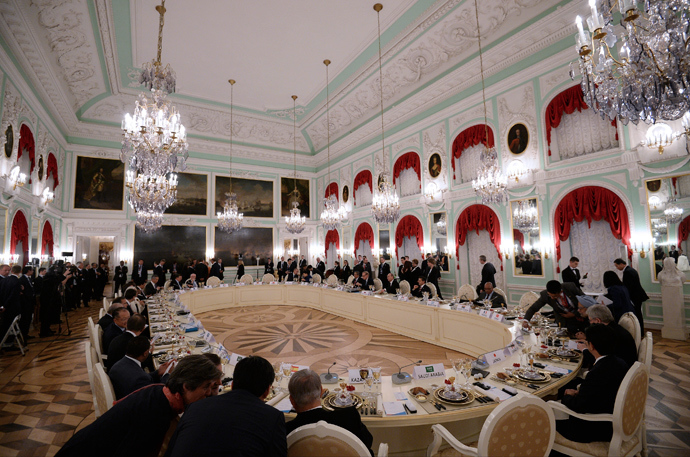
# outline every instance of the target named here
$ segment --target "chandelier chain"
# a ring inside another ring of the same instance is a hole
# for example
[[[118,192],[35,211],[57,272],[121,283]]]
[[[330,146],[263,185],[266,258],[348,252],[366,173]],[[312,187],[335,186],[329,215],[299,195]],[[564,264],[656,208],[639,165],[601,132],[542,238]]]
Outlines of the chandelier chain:
[[[329,107],[329,76],[328,67],[331,62],[327,58],[324,62],[326,69],[326,105],[327,110],[326,114],[327,122],[327,147],[328,169],[328,185],[330,185],[331,179],[330,154],[330,130]]]
[[[377,11],[378,40],[379,68],[379,75],[380,97],[381,118],[382,134],[381,132],[382,140],[382,161],[383,171],[384,177],[386,172],[385,155],[385,145],[384,122],[383,86],[382,67],[381,31],[380,20],[380,13],[382,6]]]
[[[485,140],[487,143],[488,148],[488,120],[486,103],[485,90],[484,72],[483,65],[483,57],[481,39],[481,35],[479,19],[478,5],[478,1],[474,0],[475,8],[475,16],[477,28],[477,33],[479,53],[480,67],[480,73],[482,88],[482,94],[484,117]]]
[[[165,4],[165,0],[162,0],[161,5],[155,7],[158,12],[160,16],[159,23],[159,30],[157,48],[157,63],[161,65],[162,51],[163,32],[164,24],[164,15],[166,11]]]

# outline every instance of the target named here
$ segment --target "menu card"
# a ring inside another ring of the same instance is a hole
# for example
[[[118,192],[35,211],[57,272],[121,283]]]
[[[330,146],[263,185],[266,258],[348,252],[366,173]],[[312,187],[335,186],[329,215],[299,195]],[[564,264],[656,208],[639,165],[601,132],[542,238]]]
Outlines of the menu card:
[[[383,406],[386,416],[399,415],[406,415],[406,412],[404,408],[404,403],[395,401],[393,402],[383,402]]]

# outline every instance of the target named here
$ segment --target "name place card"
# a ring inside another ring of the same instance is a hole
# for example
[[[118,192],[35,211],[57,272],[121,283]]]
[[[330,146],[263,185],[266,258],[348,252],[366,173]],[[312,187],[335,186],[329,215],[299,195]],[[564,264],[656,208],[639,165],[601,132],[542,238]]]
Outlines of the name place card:
[[[471,305],[467,304],[459,304],[456,309],[459,311],[471,313],[472,312],[472,308]]]
[[[294,281],[286,281],[285,283],[286,285],[290,285],[294,284]]]
[[[313,285],[312,283],[313,287],[318,287],[321,285],[317,283],[313,283]]]
[[[489,310],[485,309],[481,309],[479,312],[479,315],[484,317],[491,318],[491,316],[494,314]]]
[[[262,285],[263,283],[259,281],[256,281],[252,284],[257,285]]]
[[[427,301],[427,306],[435,307],[439,307],[440,303],[438,301],[434,301],[431,300]]]
[[[355,368],[353,369],[348,369],[348,383],[351,384],[360,384],[364,383],[364,379],[360,377],[359,369]],[[371,374],[370,369],[367,373]]]
[[[406,296],[402,295],[401,295],[396,298],[400,301],[407,302],[409,301],[409,298]]]
[[[360,293],[363,295],[365,295],[369,296],[373,295],[373,292],[369,290],[370,291],[364,290]]]
[[[245,283],[241,282],[239,283],[234,284],[237,286],[245,286]]]
[[[340,285],[336,287],[337,292],[338,291],[342,291],[344,290],[344,286]]]
[[[229,364],[235,366],[238,362],[244,358],[246,358],[246,356],[241,355],[234,353],[232,353],[230,357]]]
[[[277,285],[280,283],[276,281],[272,281],[271,280],[270,285]]]
[[[496,320],[494,321],[503,322],[505,318],[505,317],[503,314],[499,313],[492,313],[491,319]]]
[[[443,364],[439,363],[440,364],[425,365],[419,366],[415,366],[412,375],[414,379],[422,379],[441,378],[445,378],[445,368]]]

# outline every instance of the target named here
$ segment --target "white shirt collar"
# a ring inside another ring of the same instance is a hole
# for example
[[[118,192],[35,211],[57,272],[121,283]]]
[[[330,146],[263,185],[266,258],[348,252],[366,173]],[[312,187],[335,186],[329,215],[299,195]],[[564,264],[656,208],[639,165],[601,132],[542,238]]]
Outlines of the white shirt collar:
[[[133,361],[140,367],[141,367],[141,362],[138,360],[127,355],[125,355],[125,357]]]
[[[595,360],[594,364],[598,363],[600,360],[606,357],[606,355],[601,355],[600,357]]]
[[[133,331],[127,330],[126,329],[126,333],[129,333],[136,337],[137,335],[132,332]]]

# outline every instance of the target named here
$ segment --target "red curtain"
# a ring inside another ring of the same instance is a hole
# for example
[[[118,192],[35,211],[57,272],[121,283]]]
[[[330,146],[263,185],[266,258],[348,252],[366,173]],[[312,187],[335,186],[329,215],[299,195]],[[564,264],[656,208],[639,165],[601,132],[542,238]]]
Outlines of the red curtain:
[[[41,255],[47,255],[53,257],[53,249],[54,245],[53,232],[52,227],[49,221],[46,221],[43,228],[42,237],[42,246]]]
[[[423,228],[420,221],[415,216],[407,215],[402,218],[397,225],[395,233],[396,253],[396,259],[398,256],[398,248],[403,246],[404,238],[415,236],[416,237],[416,241],[423,256],[424,235]]]
[[[10,250],[10,254],[15,254],[18,242],[22,242],[24,261],[28,261],[29,245],[29,234],[27,221],[22,211],[16,211],[12,224],[11,231]]]
[[[453,142],[452,148],[453,160],[451,160],[455,180],[455,159],[460,158],[463,151],[468,148],[477,145],[481,143],[490,148],[494,147],[494,136],[491,127],[484,124],[479,124],[468,128],[463,131],[457,136]]]
[[[688,239],[688,237],[690,234],[690,216],[686,216],[683,220],[679,225],[678,230],[678,244]]]
[[[631,235],[627,211],[623,202],[613,191],[597,186],[586,186],[572,191],[565,196],[557,206],[555,214],[555,227],[557,236],[555,241],[556,247],[556,261],[560,261],[561,255],[560,242],[568,239],[572,223],[586,220],[590,226],[592,221],[606,220],[609,224],[614,237],[621,240],[628,248],[628,256],[631,257],[630,240]],[[557,267],[557,273],[561,269]]]
[[[339,234],[337,230],[329,230],[326,235],[325,240],[325,251],[326,261],[327,259],[329,246],[332,244],[336,244],[336,249],[340,249],[339,236]]]
[[[415,171],[420,181],[420,189],[421,187],[421,176],[420,159],[418,154],[414,152],[408,152],[399,157],[396,161],[394,165],[393,174],[393,183],[395,186],[396,180],[399,176],[401,172],[409,168],[413,168]]]
[[[373,229],[369,224],[365,222],[360,224],[357,228],[355,233],[354,248],[356,257],[357,251],[361,240],[368,241],[371,249],[374,250],[374,240]]]
[[[456,259],[459,254],[459,246],[465,245],[468,230],[474,230],[478,235],[480,230],[488,230],[490,238],[496,249],[500,260],[502,270],[501,239],[500,221],[497,215],[487,206],[479,204],[474,204],[465,209],[460,215],[456,223]]]
[[[48,156],[47,162],[46,175],[46,180],[52,174],[54,181],[54,186],[53,191],[59,185],[58,170],[57,160],[51,152]]]
[[[580,85],[576,85],[559,93],[548,105],[546,110],[545,117],[546,133],[548,148],[548,155],[551,156],[551,132],[552,128],[557,128],[560,124],[563,114],[572,114],[575,110],[580,111],[584,109],[588,109],[588,106],[584,100],[582,90]],[[610,122],[613,127],[617,127],[617,121],[615,119]],[[616,140],[618,140],[618,135],[616,132]]]
[[[517,229],[513,229],[513,237],[515,242],[519,243],[520,247],[524,250],[524,234],[518,230]]]
[[[367,184],[371,192],[373,192],[372,175],[371,171],[367,170],[361,170],[356,176],[354,181],[353,190],[353,198],[356,205],[356,190],[362,185]]]
[[[30,162],[30,170],[29,175],[33,171],[35,164],[35,144],[33,135],[30,129],[27,124],[22,124],[20,131],[20,138],[18,146],[18,160],[22,156],[24,149],[27,149],[28,151]]]
[[[334,182],[332,182],[332,183],[328,185],[326,189],[324,198],[327,199],[330,195],[334,195],[339,202],[338,185],[338,184]]]

